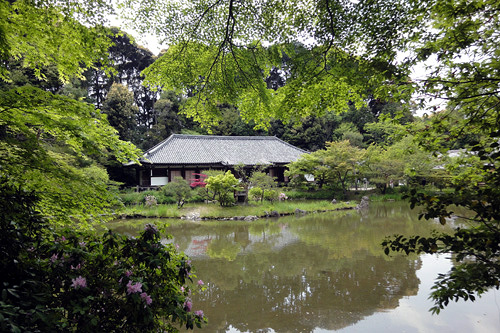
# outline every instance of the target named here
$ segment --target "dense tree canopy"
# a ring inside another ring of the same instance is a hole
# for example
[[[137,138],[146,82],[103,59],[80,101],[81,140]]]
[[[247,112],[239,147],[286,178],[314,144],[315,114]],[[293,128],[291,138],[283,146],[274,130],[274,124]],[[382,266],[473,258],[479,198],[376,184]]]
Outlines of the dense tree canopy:
[[[220,120],[220,113],[216,107],[217,103],[230,103],[238,107],[244,119],[253,119],[258,125],[267,126],[272,118],[298,122],[302,116],[318,115],[330,110],[339,112],[347,109],[347,100],[360,105],[363,98],[373,93],[386,95],[391,91],[407,91],[406,86],[393,84],[405,77],[405,68],[396,68],[395,47],[402,47],[406,42],[399,37],[411,32],[414,25],[413,5],[405,1],[371,2],[345,2],[269,1],[262,3],[251,1],[193,1],[181,3],[170,1],[145,2],[124,0],[122,8],[126,15],[135,19],[134,23],[140,29],[157,33],[170,46],[167,52],[145,72],[147,83],[170,89],[179,89],[194,96],[186,104],[185,113],[209,125]],[[266,80],[272,72],[273,76],[278,71],[286,84],[280,87],[267,85]],[[163,12],[161,16],[147,14],[153,12]]]
[[[47,66],[56,66],[58,75],[63,81],[67,81],[73,76],[83,77],[84,70],[99,62],[105,66],[109,63],[106,54],[109,44],[108,32],[102,24],[107,21],[106,16],[112,12],[111,5],[107,1],[99,0],[72,2],[53,0],[40,1],[35,4],[30,1],[3,1],[0,5],[0,12],[3,19],[0,28],[0,47],[2,60],[14,59],[20,60],[25,67],[32,68],[38,78],[43,78],[43,68]],[[6,62],[2,61],[0,68],[0,79],[9,81],[10,71]]]

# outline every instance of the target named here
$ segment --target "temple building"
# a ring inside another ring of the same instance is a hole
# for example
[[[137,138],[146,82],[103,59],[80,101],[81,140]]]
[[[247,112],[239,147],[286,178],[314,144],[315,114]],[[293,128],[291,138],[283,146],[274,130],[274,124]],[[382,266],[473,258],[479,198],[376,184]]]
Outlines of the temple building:
[[[195,179],[197,174],[209,169],[222,170],[233,170],[235,166],[240,165],[250,168],[261,165],[265,166],[263,171],[276,178],[279,183],[285,183],[289,180],[284,176],[285,165],[296,160],[303,154],[308,152],[283,141],[273,136],[211,136],[174,134],[147,151],[140,160],[141,165],[129,163],[126,167],[135,169],[136,185],[143,188],[156,187],[165,185],[176,177],[180,176],[187,180]]]

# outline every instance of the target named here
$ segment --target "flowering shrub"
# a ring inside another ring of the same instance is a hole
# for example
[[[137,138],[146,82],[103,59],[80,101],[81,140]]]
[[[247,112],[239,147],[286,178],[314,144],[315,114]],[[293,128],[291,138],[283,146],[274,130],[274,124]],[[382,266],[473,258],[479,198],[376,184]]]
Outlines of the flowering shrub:
[[[145,206],[147,207],[156,206],[157,204],[157,200],[155,196],[151,195],[147,195],[144,199],[145,201]]]
[[[203,284],[192,282],[195,277],[189,260],[171,244],[162,245],[160,231],[154,225],[148,225],[138,239],[122,236],[109,231],[101,235],[91,231],[55,230],[32,208],[37,196],[0,184],[0,269],[1,273],[0,331],[24,332],[29,331],[137,332],[142,331],[177,331],[177,327],[194,328],[206,321],[201,310],[192,313],[191,293],[203,288]]]
[[[285,193],[281,192],[278,196],[278,200],[280,201],[284,201],[288,199],[288,197]]]

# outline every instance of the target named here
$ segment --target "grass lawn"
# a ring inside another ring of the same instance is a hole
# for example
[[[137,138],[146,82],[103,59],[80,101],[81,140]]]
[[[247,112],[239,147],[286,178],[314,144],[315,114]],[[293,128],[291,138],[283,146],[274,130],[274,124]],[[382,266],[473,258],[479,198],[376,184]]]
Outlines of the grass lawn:
[[[354,208],[357,204],[356,202],[341,202],[334,204],[327,200],[315,201],[284,201],[271,203],[269,202],[252,202],[247,205],[238,205],[230,207],[221,207],[217,204],[186,204],[183,208],[179,209],[173,204],[158,205],[153,207],[146,207],[142,205],[129,206],[116,211],[117,214],[138,217],[138,216],[168,218],[180,218],[184,216],[194,215],[200,218],[209,218],[214,219],[229,218],[237,216],[247,216],[252,215],[260,217],[266,216],[272,211],[276,211],[281,215],[293,214],[297,208],[308,212],[330,211],[344,209]]]

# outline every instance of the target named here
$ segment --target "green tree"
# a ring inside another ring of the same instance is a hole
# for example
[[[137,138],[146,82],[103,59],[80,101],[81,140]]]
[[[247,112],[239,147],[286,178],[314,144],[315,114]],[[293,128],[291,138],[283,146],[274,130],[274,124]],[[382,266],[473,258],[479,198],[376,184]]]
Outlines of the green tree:
[[[264,199],[272,201],[275,196],[277,197],[277,192],[273,189],[276,188],[276,183],[274,178],[267,174],[261,171],[257,171],[252,173],[251,177],[249,179],[249,186],[252,193],[254,197],[257,196],[260,198],[260,201],[263,201]]]
[[[108,190],[110,183],[106,171],[96,162],[97,158],[112,155],[119,161],[125,162],[137,158],[138,151],[132,144],[119,140],[116,130],[109,126],[104,115],[97,113],[92,105],[30,87],[24,87],[0,93],[0,160],[2,175],[10,178],[12,182],[23,185],[24,189],[44,192],[38,208],[46,215],[55,220],[70,221],[70,215],[83,221],[88,218],[104,213],[116,199]]]
[[[321,117],[312,116],[304,117],[296,123],[287,124],[281,137],[285,141],[305,150],[314,151],[325,148],[325,142],[331,139],[331,134],[328,130],[331,128],[326,115]]]
[[[328,111],[347,111],[347,101],[362,105],[362,96],[368,96],[368,87],[377,87],[376,92],[387,94],[391,92],[410,93],[407,88],[391,84],[405,73],[395,66],[395,47],[403,47],[405,43],[397,38],[412,33],[414,27],[418,26],[414,19],[412,6],[406,6],[400,1],[365,3],[338,2],[270,1],[264,3],[227,1],[214,3],[202,0],[181,4],[168,1],[159,1],[152,4],[132,0],[123,2],[122,12],[137,23],[139,29],[145,32],[160,32],[162,39],[171,45],[167,52],[145,71],[147,83],[194,94],[183,111],[206,125],[215,123],[222,118],[216,104],[228,103],[237,106],[243,118],[255,120],[257,125],[266,126],[272,118],[299,121],[303,116],[323,114]],[[285,85],[268,87],[266,81],[273,71],[283,72]],[[148,16],[148,21],[140,20],[137,13],[150,13],[156,10],[161,11],[163,15]],[[310,37],[316,41],[310,45],[301,44]]]
[[[285,175],[291,178],[291,182],[296,185],[303,186],[309,183],[307,179],[309,175],[313,176],[315,182],[320,189],[327,183],[331,181],[333,177],[331,170],[325,163],[326,154],[325,150],[319,150],[309,154],[304,154],[297,160],[287,165],[288,170],[285,171]]]
[[[29,1],[4,1],[0,3],[0,9],[1,17],[4,18],[0,27],[0,42],[1,58],[5,60],[10,58],[22,61],[23,67],[30,68],[34,71],[35,78],[44,78],[43,69],[49,66],[55,66],[57,70],[57,75],[64,83],[74,76],[82,77],[85,69],[100,61],[107,65],[105,54],[110,42],[107,31],[101,24],[106,21],[106,15],[110,14],[112,9],[106,2],[98,0],[92,0],[75,4],[60,2],[44,1],[36,3]],[[0,65],[0,79],[9,81],[11,72],[3,61]]]
[[[140,111],[137,121],[139,125],[147,128],[153,124],[154,120],[154,115],[153,106],[157,98],[157,93],[142,85],[143,77],[141,73],[145,68],[153,63],[155,58],[151,51],[137,44],[131,36],[115,27],[111,27],[107,32],[111,42],[107,50],[109,63],[113,70],[107,71],[97,64],[92,68],[85,72],[85,82],[81,82],[88,90],[89,99],[97,108],[101,108],[113,84],[116,83],[126,85],[134,95],[134,100]]]
[[[423,149],[418,144],[412,135],[408,135],[397,142],[393,144],[390,148],[393,152],[391,156],[396,159],[401,159],[404,163],[404,175],[407,181],[411,181],[413,179],[425,179],[431,182],[438,181],[443,181],[447,176],[440,167],[446,162],[442,157],[441,160],[432,153]],[[411,127],[415,127],[414,123]]]
[[[349,179],[356,181],[358,174],[360,171],[360,166],[365,158],[365,151],[350,144],[350,141],[339,141],[335,142],[331,142],[327,143],[327,149],[326,149],[324,162],[330,169],[334,179],[339,182],[345,196],[347,193]]]
[[[452,270],[438,277],[431,296],[435,303],[432,311],[437,313],[451,302],[461,299],[474,301],[475,297],[483,293],[490,288],[499,288],[500,267],[499,263],[500,253],[500,175],[498,171],[500,166],[500,154],[498,150],[500,135],[498,128],[500,113],[498,98],[498,87],[500,68],[496,55],[500,50],[497,42],[500,25],[497,1],[444,1],[436,0],[429,3],[429,25],[433,28],[424,31],[413,47],[418,60],[438,59],[432,71],[421,83],[420,87],[425,94],[447,101],[447,108],[432,115],[426,125],[414,132],[419,143],[430,152],[446,154],[449,147],[462,141],[464,135],[476,137],[467,148],[470,153],[462,158],[460,168],[475,177],[451,177],[453,193],[424,194],[412,191],[410,201],[412,206],[421,205],[427,209],[419,216],[428,219],[437,219],[444,224],[453,213],[455,206],[463,207],[473,212],[472,217],[467,218],[469,228],[456,228],[453,235],[437,235],[433,237],[393,237],[385,241],[386,252],[394,251],[436,253],[453,253],[455,264]],[[449,172],[454,171],[458,165],[452,164]]]
[[[186,200],[192,196],[192,190],[188,182],[181,177],[175,177],[173,181],[169,183],[162,187],[162,191],[168,196],[174,196],[177,202],[177,207],[181,209]]]
[[[215,197],[218,201],[221,206],[228,206],[232,205],[235,201],[234,196],[235,192],[240,188],[238,179],[228,170],[226,173],[213,176],[210,176],[205,180],[207,189],[213,192]]]
[[[361,148],[364,146],[363,141],[363,136],[356,127],[353,123],[347,122],[342,122],[338,128],[334,131],[334,135],[340,142],[345,140],[349,141],[351,145],[356,146]]]
[[[366,123],[364,127],[366,140],[368,144],[374,143],[380,145],[390,145],[396,142],[401,133],[404,129],[404,125],[401,125],[389,118],[389,119],[380,120],[377,122],[370,123]]]
[[[405,164],[402,156],[399,156],[393,147],[386,148],[374,145],[371,145],[367,150],[367,158],[364,167],[364,173],[369,181],[374,184],[380,190],[382,194],[385,194],[388,187],[392,184],[398,184],[404,177]]]
[[[129,91],[127,87],[121,84],[114,83],[111,87],[102,107],[101,111],[107,115],[107,119],[110,125],[118,131],[118,134],[121,140],[128,141],[134,141],[134,133],[137,126],[138,108],[134,103],[133,93]]]
[[[228,105],[220,105],[221,113],[222,118],[218,126],[211,129],[211,134],[215,135],[238,136],[253,136],[262,134],[263,130],[254,130],[255,124],[252,120],[248,122],[243,121],[238,110],[232,106]]]

